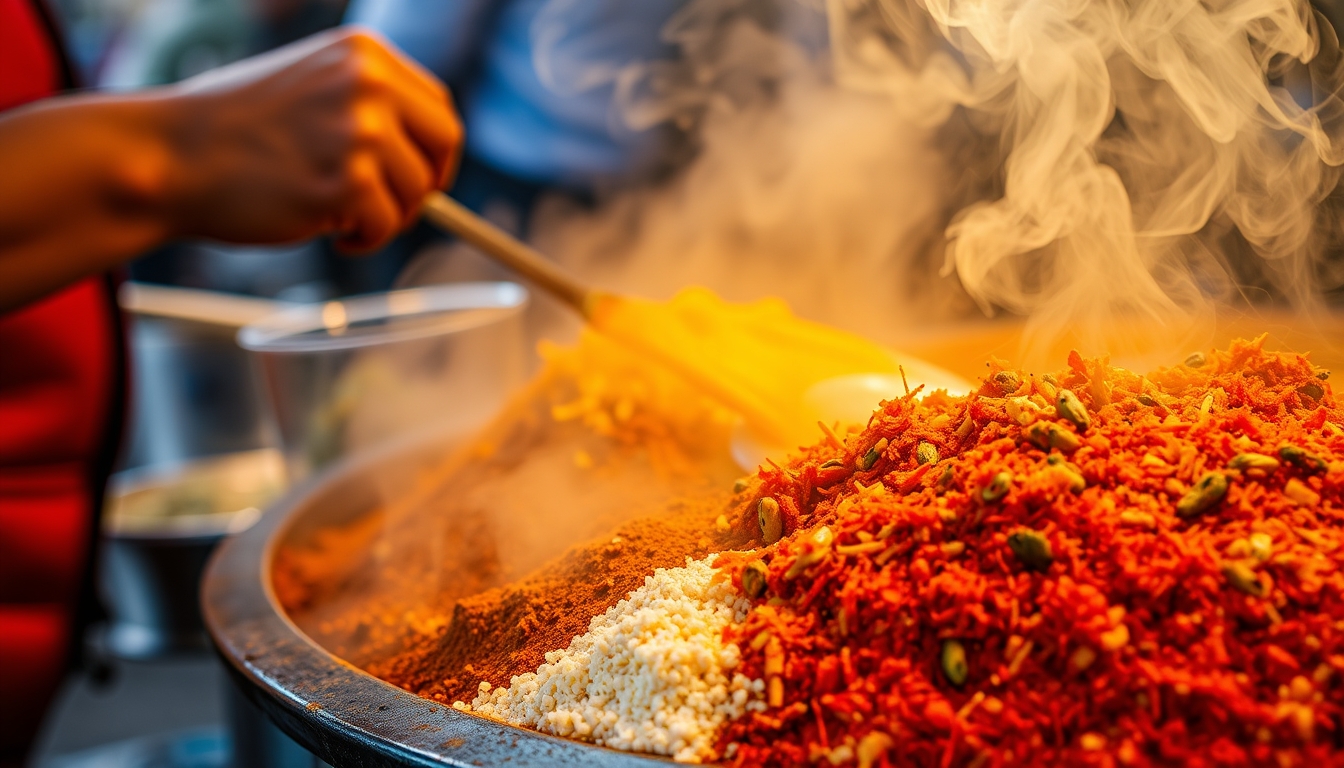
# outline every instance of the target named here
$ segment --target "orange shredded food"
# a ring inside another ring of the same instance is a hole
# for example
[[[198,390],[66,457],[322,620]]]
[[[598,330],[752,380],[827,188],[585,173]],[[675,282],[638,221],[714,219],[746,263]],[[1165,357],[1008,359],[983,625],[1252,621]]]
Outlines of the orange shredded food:
[[[578,344],[566,347],[543,341],[538,350],[546,365],[542,378],[557,383],[555,389],[568,395],[551,406],[551,415],[557,422],[579,422],[595,434],[611,440],[614,445],[629,451],[646,451],[653,466],[662,474],[685,475],[703,471],[705,446],[726,446],[737,415],[675,374],[631,356],[623,347],[588,328],[584,330]]]
[[[1266,353],[1263,337],[1145,377],[1073,354],[1067,369],[1048,378],[1005,369],[995,362],[981,388],[962,399],[939,394],[886,401],[864,429],[849,433],[842,449],[823,441],[784,468],[764,468],[741,498],[739,526],[757,526],[757,500],[775,498],[787,533],[777,544],[749,553],[724,553],[717,563],[741,588],[744,567],[762,559],[767,585],[745,623],[727,630],[743,651],[742,673],[766,679],[771,707],[726,726],[718,748],[732,765],[846,764],[864,766],[1219,766],[1344,765],[1344,417],[1324,376],[1305,356]],[[1058,407],[1060,388],[1074,393],[1085,414]]]

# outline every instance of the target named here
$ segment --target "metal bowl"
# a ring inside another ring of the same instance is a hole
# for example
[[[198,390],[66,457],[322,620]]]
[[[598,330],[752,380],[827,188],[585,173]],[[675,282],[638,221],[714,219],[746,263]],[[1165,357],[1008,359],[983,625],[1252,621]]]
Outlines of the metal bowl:
[[[261,449],[166,465],[139,468],[119,473],[111,478],[103,528],[100,580],[112,618],[101,638],[104,649],[117,658],[142,660],[208,650],[210,644],[200,617],[199,590],[201,576],[212,550],[230,533],[244,530],[260,517],[259,509],[279,495],[285,486],[283,462],[277,450]]]
[[[291,492],[247,531],[222,543],[206,570],[201,596],[205,623],[232,679],[246,697],[297,742],[334,766],[460,766],[497,764],[551,766],[665,766],[666,760],[615,751],[510,726],[428,701],[374,677],[337,658],[304,634],[287,616],[275,596],[270,577],[274,553],[282,544],[303,541],[321,528],[346,522],[378,505],[375,487],[410,477],[445,448],[433,443],[389,448],[379,454],[341,462]]]

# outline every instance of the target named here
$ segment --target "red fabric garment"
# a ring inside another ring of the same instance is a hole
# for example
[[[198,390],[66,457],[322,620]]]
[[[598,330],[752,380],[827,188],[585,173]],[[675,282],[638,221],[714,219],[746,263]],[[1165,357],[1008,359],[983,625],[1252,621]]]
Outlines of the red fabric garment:
[[[108,423],[115,363],[108,291],[100,278],[85,281],[0,318],[0,488],[0,754],[26,751],[63,676],[70,636],[96,517],[92,506],[102,480],[95,465]]]
[[[22,760],[64,675],[75,616],[87,587],[88,566],[112,436],[119,423],[119,333],[107,278],[90,278],[0,317],[0,764]],[[63,84],[62,60],[39,8],[26,0],[0,0],[0,110],[57,93]]]
[[[0,111],[53,94],[61,88],[58,62],[37,10],[30,4],[30,0],[0,0]]]

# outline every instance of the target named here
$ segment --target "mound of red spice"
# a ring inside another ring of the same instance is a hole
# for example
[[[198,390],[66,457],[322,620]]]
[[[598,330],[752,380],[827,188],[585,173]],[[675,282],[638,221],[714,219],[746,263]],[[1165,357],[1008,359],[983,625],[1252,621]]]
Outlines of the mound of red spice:
[[[966,398],[913,395],[884,403],[864,429],[813,448],[787,467],[764,470],[741,500],[739,526],[757,526],[761,498],[774,499],[786,533],[778,543],[755,552],[723,554],[717,562],[740,588],[754,588],[763,563],[765,585],[747,622],[728,631],[743,650],[742,673],[766,679],[770,708],[727,726],[719,750],[732,765],[988,766],[1045,765],[1160,766],[1341,765],[1344,759],[1344,418],[1324,378],[1305,356],[1265,353],[1262,338],[1143,376],[1071,355],[1066,371],[1038,377],[992,364],[983,386]]]

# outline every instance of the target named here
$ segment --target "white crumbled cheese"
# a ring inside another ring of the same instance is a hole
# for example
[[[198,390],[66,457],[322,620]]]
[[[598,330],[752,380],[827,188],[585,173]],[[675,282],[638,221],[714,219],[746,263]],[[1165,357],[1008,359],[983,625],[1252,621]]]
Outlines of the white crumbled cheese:
[[[712,746],[721,725],[750,711],[764,711],[764,683],[733,672],[741,660],[738,646],[721,641],[724,627],[744,620],[751,603],[724,580],[715,583],[710,558],[688,562],[684,568],[658,569],[642,587],[590,623],[589,632],[574,639],[566,650],[546,653],[546,662],[535,672],[513,677],[509,686],[492,689],[486,682],[469,706],[459,702],[453,706],[518,725],[618,749],[669,755],[684,763],[717,758]]]

